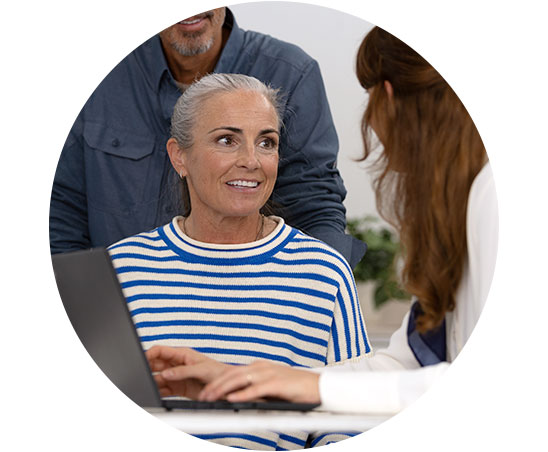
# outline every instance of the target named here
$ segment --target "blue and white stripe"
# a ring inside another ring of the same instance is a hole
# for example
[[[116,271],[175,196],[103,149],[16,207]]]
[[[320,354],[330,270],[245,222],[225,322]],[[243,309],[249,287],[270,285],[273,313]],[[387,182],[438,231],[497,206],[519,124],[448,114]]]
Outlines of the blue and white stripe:
[[[369,354],[370,349],[351,270],[342,256],[321,241],[311,238],[284,224],[283,219],[272,217],[279,224],[268,237],[252,243],[223,245],[198,242],[181,233],[177,216],[172,222],[155,230],[120,241],[109,249],[140,338],[145,349],[161,344],[176,347],[191,347],[221,361],[236,364],[246,364],[258,359],[266,359],[293,366],[317,367]],[[227,444],[247,447],[250,438],[231,441]],[[264,450],[265,445],[257,443],[253,446]],[[297,442],[304,439],[299,435]]]

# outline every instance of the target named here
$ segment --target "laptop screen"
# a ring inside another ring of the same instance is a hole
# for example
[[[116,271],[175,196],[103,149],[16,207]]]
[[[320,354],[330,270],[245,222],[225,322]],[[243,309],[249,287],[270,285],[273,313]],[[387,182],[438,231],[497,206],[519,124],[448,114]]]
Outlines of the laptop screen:
[[[53,267],[59,291],[67,314],[78,336],[86,349],[99,367],[122,392],[140,406],[147,407],[161,407],[161,400],[128,310],[127,306],[108,252],[102,248],[52,255]]]

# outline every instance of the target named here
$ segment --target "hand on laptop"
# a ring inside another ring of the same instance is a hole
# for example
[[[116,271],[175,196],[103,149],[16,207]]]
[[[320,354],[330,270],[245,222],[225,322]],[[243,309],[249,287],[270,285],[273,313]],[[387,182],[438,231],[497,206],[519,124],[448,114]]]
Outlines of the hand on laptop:
[[[310,371],[297,369],[261,360],[246,366],[229,366],[214,380],[205,386],[198,396],[199,400],[214,401],[225,397],[229,402],[241,402],[259,399],[264,397],[277,398],[299,403],[320,403],[319,384],[319,374]]]
[[[319,374],[309,371],[297,369],[265,361],[257,361],[249,365],[236,366],[220,363],[192,349],[155,346],[147,351],[146,355],[162,397],[173,396],[181,396],[204,401],[213,401],[225,398],[232,402],[243,402],[267,397],[278,398],[294,402],[309,403],[319,403]]]
[[[205,385],[219,376],[228,368],[232,366],[218,362],[192,349],[186,348],[176,348],[164,346],[154,346],[145,353],[162,397],[175,396],[181,396],[193,399],[197,399],[198,395]]]

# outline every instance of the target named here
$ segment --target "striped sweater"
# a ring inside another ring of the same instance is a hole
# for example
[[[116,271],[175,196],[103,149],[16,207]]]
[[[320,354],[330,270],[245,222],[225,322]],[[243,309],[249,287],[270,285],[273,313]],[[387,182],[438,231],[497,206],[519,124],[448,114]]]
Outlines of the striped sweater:
[[[145,349],[158,345],[193,348],[221,362],[236,364],[247,364],[257,359],[265,359],[292,366],[318,367],[360,357],[371,352],[359,305],[351,269],[341,255],[322,242],[284,224],[282,218],[270,217],[279,223],[273,232],[259,241],[243,244],[212,244],[195,241],[181,232],[177,216],[172,222],[155,230],[125,239],[111,246],[109,250],[140,339]],[[304,447],[307,437],[306,433],[255,432],[236,435],[232,434],[204,435],[199,436],[222,444],[260,450],[296,449]],[[320,434],[315,438],[318,446],[349,435]]]

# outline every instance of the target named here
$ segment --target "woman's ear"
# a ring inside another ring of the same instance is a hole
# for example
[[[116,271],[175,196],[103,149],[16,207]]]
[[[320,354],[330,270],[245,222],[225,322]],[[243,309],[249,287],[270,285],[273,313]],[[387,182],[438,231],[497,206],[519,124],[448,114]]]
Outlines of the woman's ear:
[[[390,100],[394,99],[393,98],[393,88],[391,84],[388,80],[385,80],[384,83],[384,88]]]
[[[184,162],[184,154],[178,143],[175,138],[170,138],[167,142],[166,146],[169,157],[172,165],[182,179],[186,175],[186,168]]]

